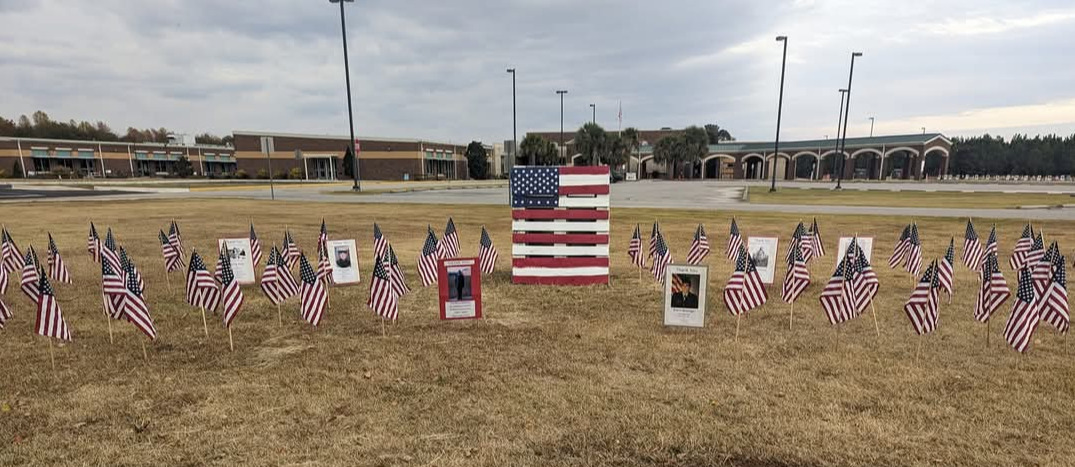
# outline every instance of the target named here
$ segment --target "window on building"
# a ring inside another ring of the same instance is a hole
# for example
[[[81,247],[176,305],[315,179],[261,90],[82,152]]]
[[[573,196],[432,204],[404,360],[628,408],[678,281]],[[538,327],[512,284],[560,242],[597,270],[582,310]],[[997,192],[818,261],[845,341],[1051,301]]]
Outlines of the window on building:
[[[34,171],[40,173],[45,172],[49,172],[51,169],[50,164],[50,160],[46,158],[34,157],[33,159]]]
[[[49,153],[47,149],[41,148],[32,148],[31,151],[31,157],[38,158],[45,158],[49,157]]]
[[[91,149],[79,149],[78,152],[78,158],[93,159],[94,157],[94,151]]]

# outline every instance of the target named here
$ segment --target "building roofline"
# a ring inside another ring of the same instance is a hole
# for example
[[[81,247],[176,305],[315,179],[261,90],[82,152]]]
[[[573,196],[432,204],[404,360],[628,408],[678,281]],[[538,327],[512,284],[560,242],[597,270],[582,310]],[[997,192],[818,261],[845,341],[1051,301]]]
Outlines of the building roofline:
[[[199,144],[187,145],[179,143],[169,144],[165,143],[149,142],[106,141],[102,140],[84,140],[25,137],[0,136],[0,141],[11,141],[40,142],[77,145],[117,145],[177,148],[193,148],[225,150],[235,150],[232,146],[221,145]]]
[[[345,135],[319,134],[279,132],[236,130],[231,133],[236,136],[240,135],[251,136],[280,137],[330,139],[348,141],[349,137]],[[462,144],[424,139],[379,137],[356,135],[356,139],[360,141],[392,142],[405,143],[424,143],[464,147],[469,143]]]

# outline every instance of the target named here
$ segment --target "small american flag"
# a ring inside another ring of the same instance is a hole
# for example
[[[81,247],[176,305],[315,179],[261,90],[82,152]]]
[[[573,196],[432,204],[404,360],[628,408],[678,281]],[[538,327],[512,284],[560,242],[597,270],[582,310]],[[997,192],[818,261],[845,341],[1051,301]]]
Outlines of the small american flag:
[[[173,219],[170,224],[169,229],[169,239],[174,246],[179,255],[182,256],[184,255],[184,249],[182,244],[182,240],[180,230],[177,222]]]
[[[87,239],[87,250],[94,262],[100,262],[100,255],[101,241],[94,224],[91,222],[90,230]]]
[[[440,258],[453,258],[458,256],[459,250],[459,240],[457,231],[453,219],[449,218],[444,234],[438,246],[440,250],[439,254]]]
[[[387,252],[389,260],[389,271],[393,287],[398,297],[402,297],[411,291],[410,290],[406,283],[405,276],[403,270],[400,266],[398,259],[391,245],[389,244]]]
[[[992,228],[983,253],[983,260],[986,255],[993,254],[998,254],[998,241],[996,233],[996,228],[995,223]],[[980,270],[980,264],[979,267]]]
[[[1041,317],[1036,297],[1033,289],[1031,273],[1027,268],[1019,269],[1018,287],[1015,301],[1004,331],[1006,341],[1017,351],[1024,352],[1028,349],[1032,336],[1040,321]]]
[[[257,237],[254,226],[251,222],[249,232],[249,239],[253,266],[257,266],[260,262],[262,257],[262,250],[260,241]]]
[[[132,262],[128,261],[126,266],[124,286],[121,300],[119,308],[121,313],[136,327],[149,337],[152,341],[156,339],[157,333],[141,288],[138,281],[138,275]]]
[[[921,243],[916,223],[911,224],[911,232],[908,240],[907,253],[907,259],[904,269],[912,275],[918,275],[921,265]]]
[[[223,311],[223,320],[225,328],[230,328],[231,324],[238,315],[244,302],[244,297],[239,284],[236,280],[231,264],[231,260],[228,256],[226,241],[219,254],[219,269],[218,273],[221,279],[221,283]]]
[[[938,263],[937,275],[940,286],[946,293],[950,300],[953,294],[954,254],[954,238],[952,238],[945,255]]]
[[[123,307],[123,302],[127,291],[126,284],[122,276],[112,268],[108,261],[101,262],[102,284],[102,296],[105,313],[112,319],[120,319],[124,316]]]
[[[1011,292],[1000,270],[996,254],[991,252],[984,258],[982,269],[983,280],[976,300],[974,314],[975,319],[983,323],[988,321],[992,313],[1002,305],[1009,297]]]
[[[161,229],[159,232],[159,239],[161,243],[161,250],[165,265],[166,272],[170,272],[183,269],[184,265],[182,259],[178,252],[170,241],[167,235]]]
[[[12,318],[12,313],[9,307],[4,303],[2,295],[0,298],[0,329],[3,329],[6,322]]]
[[[804,249],[802,242],[806,234],[805,225],[800,221],[793,233],[791,240],[789,243],[787,252],[785,258],[785,264],[791,264],[793,260],[793,250],[797,248],[801,251]]]
[[[641,246],[642,248],[642,240],[640,230],[640,225],[637,223],[628,247],[628,254],[633,264],[639,268],[645,268],[645,257],[642,253]]]
[[[921,335],[933,332],[937,328],[938,316],[938,307],[937,292],[938,286],[937,273],[937,263],[933,262],[927,269],[903,308],[916,333]]]
[[[808,262],[815,257],[821,257],[825,256],[823,241],[816,218],[814,218],[811,229],[807,234],[807,238],[811,240],[804,245],[807,249],[804,256],[804,260]]]
[[[479,255],[480,269],[483,274],[492,274],[495,268],[495,264],[498,257],[498,253],[484,225],[482,227],[479,248]]]
[[[120,261],[120,270],[124,272],[125,281],[128,270],[132,271],[142,293],[144,295],[146,288],[144,280],[137,268],[129,258],[124,248],[120,247],[119,251]]]
[[[723,294],[724,303],[732,315],[738,316],[767,303],[767,293],[753,260],[742,245],[740,245],[735,268],[725,287]]]
[[[658,222],[654,221],[651,231],[651,236],[649,237],[648,250],[648,257],[652,258],[656,255],[657,245],[657,238],[660,234],[660,230]]]
[[[736,259],[740,248],[743,244],[742,237],[739,228],[735,219],[733,217],[731,224],[726,253],[729,259]]]
[[[32,302],[37,303],[39,298],[39,292],[38,288],[41,275],[35,262],[32,250],[32,246],[30,246],[25,255],[23,262],[22,273],[20,287],[22,291]]]
[[[375,258],[383,258],[387,253],[389,245],[389,241],[386,236],[384,236],[378,224],[374,222],[373,231],[374,246],[375,254]]]
[[[668,265],[673,263],[672,255],[668,246],[664,239],[663,235],[658,231],[657,240],[657,248],[651,267],[651,272],[654,278],[655,279],[663,283],[665,279],[665,272]]]
[[[1027,264],[1026,267],[1031,269],[1032,279],[1034,285],[1035,293],[1041,298],[1044,292],[1053,276],[1056,257],[1061,254],[1058,247],[1058,244],[1054,241],[1046,251],[1040,260],[1032,264]]]
[[[323,247],[327,247],[328,235],[326,223],[323,217],[320,228],[319,235],[317,243],[317,246],[319,250]]]
[[[865,253],[857,243],[857,239],[853,239],[849,250],[848,259],[849,263],[848,267],[849,273],[847,279],[851,286],[851,290],[848,294],[848,300],[852,305],[855,317],[864,312],[871,304],[879,289],[879,279],[866,257]]]
[[[983,247],[971,220],[967,220],[964,246],[961,259],[964,265],[968,268],[976,271],[980,269],[982,258],[983,260]]]
[[[10,272],[20,270],[23,266],[23,257],[17,246],[13,240],[9,232],[4,228],[0,234],[2,238],[2,244],[0,247],[2,250],[3,268]]]
[[[48,234],[49,241],[48,250],[48,257],[49,275],[54,281],[64,283],[71,283],[70,274],[57,248],[51,233]]]
[[[1034,240],[1033,230],[1031,225],[1027,224],[1024,229],[1014,248],[1011,256],[1009,260],[1009,266],[1014,270],[1018,270],[1024,267],[1026,260],[1026,255],[1032,248]]]
[[[793,240],[793,244],[790,250],[791,256],[782,287],[781,296],[786,303],[793,303],[810,284],[811,280],[809,274],[803,255],[803,250],[800,245],[801,238]]]
[[[9,284],[9,274],[5,267],[0,264],[0,296],[5,295]]]
[[[888,262],[890,268],[896,268],[906,260],[909,246],[911,230],[910,223],[903,230],[898,241],[895,246]]]
[[[418,259],[418,269],[423,285],[427,287],[433,284],[437,283],[437,261],[439,254],[439,250],[436,235],[431,227],[427,227],[428,231],[427,237],[420,255]]]
[[[71,334],[67,324],[63,317],[59,302],[56,298],[53,288],[45,275],[40,275],[39,283],[34,286],[40,291],[36,300],[37,312],[35,330],[38,335],[60,339],[66,341],[71,341]]]
[[[384,319],[395,320],[398,318],[398,296],[392,282],[389,270],[390,259],[386,256],[376,259],[370,286],[370,295],[366,305],[376,314]]]
[[[212,274],[208,270],[202,259],[195,250],[192,250],[192,254],[190,259],[186,283],[186,302],[192,306],[198,307],[206,311],[215,311],[219,302],[219,290],[218,285]]]
[[[703,225],[699,224],[696,229],[695,235],[687,255],[687,261],[689,264],[696,265],[701,263],[708,255],[710,251],[709,243]]]
[[[300,311],[302,318],[313,326],[318,326],[324,314],[327,302],[327,293],[324,283],[317,279],[316,275],[313,268],[304,254],[300,254],[300,276],[301,280],[300,293]]]
[[[273,246],[270,251],[265,268],[261,277],[260,286],[263,292],[273,304],[278,305],[297,293],[297,286],[286,267],[281,267],[280,262],[281,262],[277,248]],[[284,278],[285,274],[290,280]]]
[[[112,232],[111,228],[108,228],[103,246],[101,249],[101,255],[102,261],[108,261],[113,270],[118,271],[122,271],[116,242]]]
[[[1054,258],[1054,268],[1051,281],[1041,296],[1040,303],[1042,319],[1055,327],[1062,333],[1066,333],[1070,325],[1070,308],[1066,286],[1066,265],[1064,257],[1058,254]]]
[[[327,248],[327,242],[323,242],[318,248],[318,264],[316,274],[318,279],[328,283],[331,279],[332,267]]]
[[[1021,267],[1027,268],[1031,268],[1039,263],[1042,259],[1044,257],[1045,249],[1043,237],[1041,231],[1039,231],[1033,242],[1030,250],[1025,253]]]
[[[827,283],[820,295],[819,299],[822,307],[831,324],[835,325],[849,320],[855,316],[854,304],[855,300],[850,292],[854,289],[846,279],[851,262],[845,256],[837,265],[833,275]]]
[[[283,243],[281,250],[281,257],[283,261],[281,264],[286,266],[289,269],[293,268],[298,263],[300,252],[289,231],[285,229],[285,233]]]

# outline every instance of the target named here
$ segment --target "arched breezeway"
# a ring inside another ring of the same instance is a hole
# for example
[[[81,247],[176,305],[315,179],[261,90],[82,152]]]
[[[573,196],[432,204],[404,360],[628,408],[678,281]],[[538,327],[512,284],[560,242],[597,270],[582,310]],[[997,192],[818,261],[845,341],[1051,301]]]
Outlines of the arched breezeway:
[[[903,179],[914,179],[916,175],[916,169],[915,165],[919,151],[909,147],[898,147],[886,151],[882,171],[883,178],[896,180]]]
[[[840,154],[846,155],[846,153],[833,150],[826,152],[821,155],[820,168],[817,172],[818,176],[818,179],[828,180],[829,179],[837,179],[837,174],[840,168]]]
[[[934,178],[938,178],[947,174],[948,161],[949,157],[949,153],[946,149],[937,147],[926,150],[924,160],[923,173],[924,177]]]
[[[794,171],[793,176],[796,179],[804,179],[811,180],[816,179],[819,157],[817,153],[809,151],[796,153],[792,158]]]
[[[787,167],[790,160],[791,156],[785,153],[778,153],[775,158],[772,154],[766,156],[766,166],[765,175],[767,179],[773,178],[773,170],[776,169],[776,179],[783,180],[787,178]]]
[[[870,180],[879,178],[881,170],[881,166],[883,155],[881,151],[871,148],[867,148],[856,151],[850,155],[853,162],[853,169],[850,178],[855,179],[863,179]]]
[[[727,154],[712,154],[702,159],[702,179],[730,179],[734,178],[735,158]]]
[[[761,155],[757,153],[752,153],[743,157],[742,163],[744,179],[751,180],[763,179],[765,174],[765,163]]]

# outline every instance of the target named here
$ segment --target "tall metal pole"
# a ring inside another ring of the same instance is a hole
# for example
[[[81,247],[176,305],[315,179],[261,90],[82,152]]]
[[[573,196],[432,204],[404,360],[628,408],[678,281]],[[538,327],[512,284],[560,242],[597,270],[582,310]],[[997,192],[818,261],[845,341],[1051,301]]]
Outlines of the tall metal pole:
[[[787,36],[779,36],[775,39],[783,43],[783,53],[780,86],[778,104],[778,115],[776,129],[776,135],[774,145],[774,152],[772,166],[772,174],[770,192],[776,192],[776,170],[779,153],[779,148],[780,128],[782,112],[782,100],[784,84],[786,64],[787,40]]]
[[[852,88],[852,84],[854,64],[856,57],[862,56],[862,52],[852,52],[847,91],[846,105],[844,111],[844,126],[841,140],[839,156],[841,161],[841,171],[840,175],[843,176],[845,162],[843,154],[846,152],[846,137],[850,107]],[[839,180],[837,187],[839,190]]]
[[[838,115],[838,125],[835,138],[834,139],[834,154],[836,157],[840,157],[839,150],[840,144],[840,140],[839,136],[843,125],[843,112],[845,97],[847,90],[845,89],[839,89],[840,95],[840,107]],[[837,185],[834,189],[841,190],[840,181],[840,174],[837,172]],[[835,164],[833,165],[839,167],[841,164]]]
[[[590,106],[592,110],[592,123],[596,124],[596,104],[592,103],[588,106]]]
[[[874,125],[875,121],[875,117],[870,116],[869,119],[871,121],[870,134],[871,139],[873,136]]]
[[[556,92],[560,97],[560,149],[561,153],[560,158],[560,163],[567,163],[562,159],[566,159],[566,149],[564,141],[563,111],[564,107],[563,101],[564,95],[569,91],[565,90],[557,90]]]
[[[331,3],[339,3],[340,7],[341,30],[342,34],[343,49],[345,68],[345,75],[350,139],[349,143],[351,151],[354,157],[352,170],[353,176],[353,191],[360,191],[360,174],[359,154],[356,148],[354,132],[352,102],[350,81],[349,74],[349,64],[346,29],[344,3],[351,2],[355,0],[330,0]]]
[[[516,98],[516,68],[510,68],[506,71],[512,75],[512,97],[513,119],[513,148],[512,150],[513,166],[518,152],[517,129]],[[530,155],[529,165],[534,165],[533,153]]]

